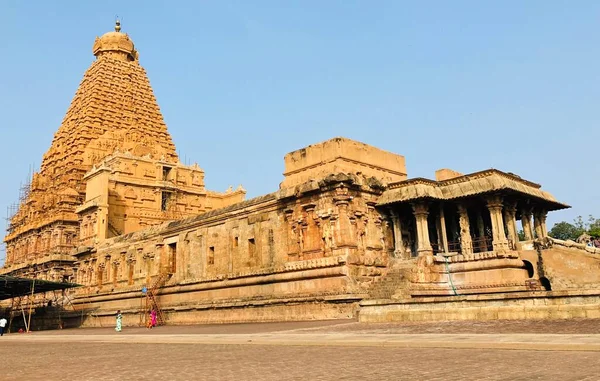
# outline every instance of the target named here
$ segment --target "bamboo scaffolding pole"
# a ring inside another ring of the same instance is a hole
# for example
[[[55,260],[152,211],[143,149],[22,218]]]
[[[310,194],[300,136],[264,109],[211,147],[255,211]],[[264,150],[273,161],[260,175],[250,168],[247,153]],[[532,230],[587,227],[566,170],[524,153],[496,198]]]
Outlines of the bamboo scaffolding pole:
[[[26,328],[26,332],[29,332],[30,330],[30,325],[32,312],[33,302],[32,300],[34,295],[35,285],[35,277],[33,280],[32,287],[32,291],[30,297],[31,298],[29,301],[29,315],[27,324]]]
[[[28,332],[28,328],[27,321],[24,309],[22,305],[21,306],[21,310],[24,322],[25,327],[27,332]]]

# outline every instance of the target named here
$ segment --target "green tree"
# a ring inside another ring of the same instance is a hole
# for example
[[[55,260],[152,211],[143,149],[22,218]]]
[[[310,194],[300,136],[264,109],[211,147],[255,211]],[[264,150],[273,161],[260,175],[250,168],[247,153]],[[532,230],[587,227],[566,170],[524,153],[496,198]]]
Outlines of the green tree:
[[[588,234],[596,238],[600,237],[600,219],[596,219],[592,216],[590,215],[589,217],[589,221]]]
[[[596,238],[600,238],[600,219],[597,219],[593,218],[590,214],[590,221],[588,230],[588,234],[593,237]]]
[[[548,233],[551,237],[564,240],[570,239],[575,240],[584,233],[586,233],[595,238],[600,238],[600,219],[595,218],[593,215],[589,215],[586,222],[581,215],[574,219],[572,224],[564,221],[556,224],[553,227]]]
[[[586,230],[581,217],[579,217],[580,221],[576,219],[574,224],[569,223],[565,221],[560,222],[555,224],[551,230],[548,233],[551,237],[562,240],[576,240]],[[581,222],[581,224],[578,223]]]
[[[588,229],[587,228],[586,223],[584,223],[582,216],[578,216],[574,221],[573,226],[574,226],[579,230],[583,232]]]

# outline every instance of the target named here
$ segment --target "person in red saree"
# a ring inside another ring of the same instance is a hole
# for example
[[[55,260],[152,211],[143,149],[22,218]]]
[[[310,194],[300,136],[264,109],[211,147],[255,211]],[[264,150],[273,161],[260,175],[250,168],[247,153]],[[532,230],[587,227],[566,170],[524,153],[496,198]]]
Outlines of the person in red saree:
[[[150,316],[151,327],[155,327],[157,324],[157,312],[154,308],[153,310],[152,308]]]

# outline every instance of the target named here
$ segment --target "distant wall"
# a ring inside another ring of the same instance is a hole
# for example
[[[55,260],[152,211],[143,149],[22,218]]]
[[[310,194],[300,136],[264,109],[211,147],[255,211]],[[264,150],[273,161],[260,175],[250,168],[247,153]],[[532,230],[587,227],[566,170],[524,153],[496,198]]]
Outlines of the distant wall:
[[[452,179],[458,177],[463,176],[463,174],[459,172],[449,169],[440,169],[435,172],[435,177],[436,181],[442,181]]]
[[[354,174],[361,173],[368,177],[375,177],[385,183],[406,180],[405,158],[400,155],[388,152],[366,144],[344,138],[334,138],[287,154],[284,159],[285,163],[285,178],[280,187],[282,188],[295,186],[310,180],[318,180],[330,174],[339,173],[349,173]]]

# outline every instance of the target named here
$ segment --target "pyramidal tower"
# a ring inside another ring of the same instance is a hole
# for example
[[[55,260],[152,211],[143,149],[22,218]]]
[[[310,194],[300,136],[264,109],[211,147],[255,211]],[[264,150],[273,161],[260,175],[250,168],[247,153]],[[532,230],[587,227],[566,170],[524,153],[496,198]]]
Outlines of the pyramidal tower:
[[[83,244],[92,245],[100,240],[123,234],[171,219],[184,217],[242,200],[245,192],[242,188],[225,193],[205,192],[202,171],[197,165],[187,167],[181,164],[145,71],[139,63],[137,50],[128,34],[121,32],[121,26],[118,20],[114,30],[96,38],[93,47],[94,61],[86,72],[60,126],[43,158],[39,172],[34,173],[15,214],[11,217],[5,238],[7,257],[2,273],[42,276],[48,279],[60,280],[74,261],[73,253]]]
[[[164,156],[167,161],[177,161],[175,147],[168,132],[145,70],[140,66],[137,52],[132,41],[127,34],[121,32],[120,24],[118,20],[114,32],[109,32],[96,39],[93,46],[93,52],[96,58],[85,74],[49,150],[44,156],[39,175],[45,180],[52,180],[55,187],[62,188],[74,187],[85,172],[115,148],[123,148],[130,143],[139,142],[148,149],[155,149],[154,154]],[[102,139],[106,144],[97,145],[98,139]],[[69,167],[69,171],[56,170],[62,167]]]

